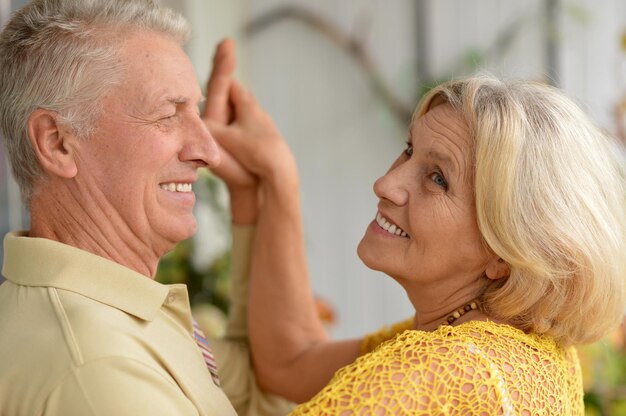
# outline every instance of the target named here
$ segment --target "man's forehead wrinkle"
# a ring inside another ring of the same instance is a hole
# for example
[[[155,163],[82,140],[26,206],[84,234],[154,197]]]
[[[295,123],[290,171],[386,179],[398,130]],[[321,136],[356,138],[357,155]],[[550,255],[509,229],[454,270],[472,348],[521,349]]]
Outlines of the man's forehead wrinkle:
[[[160,93],[157,94],[142,94],[137,102],[137,110],[143,113],[148,113],[148,114],[156,112],[165,108],[175,107],[181,105],[192,105],[197,106],[206,100],[203,96],[195,100],[188,96],[184,95],[174,95],[167,93],[164,94]]]

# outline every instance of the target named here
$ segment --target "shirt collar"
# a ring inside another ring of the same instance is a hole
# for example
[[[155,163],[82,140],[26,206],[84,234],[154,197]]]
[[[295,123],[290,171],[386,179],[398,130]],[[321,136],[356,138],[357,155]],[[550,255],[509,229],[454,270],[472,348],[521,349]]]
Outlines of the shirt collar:
[[[27,237],[27,232],[14,232],[6,235],[4,241],[4,262],[2,273],[9,281],[26,286],[45,286],[71,291],[124,311],[137,317],[149,321],[153,320],[164,303],[169,304],[172,298],[180,300],[183,292],[186,299],[186,290],[181,290],[180,285],[163,285],[139,273],[117,263],[94,254],[50,239]]]

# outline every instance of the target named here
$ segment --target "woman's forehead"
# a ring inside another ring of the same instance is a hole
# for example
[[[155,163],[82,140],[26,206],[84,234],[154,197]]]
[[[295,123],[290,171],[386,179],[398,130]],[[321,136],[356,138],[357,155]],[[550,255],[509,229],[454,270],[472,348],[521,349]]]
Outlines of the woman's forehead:
[[[459,146],[470,146],[470,137],[468,124],[462,116],[452,105],[444,101],[428,109],[426,113],[414,120],[410,130],[410,134],[413,140],[420,140],[418,136],[436,138],[446,141],[446,140],[454,142]]]

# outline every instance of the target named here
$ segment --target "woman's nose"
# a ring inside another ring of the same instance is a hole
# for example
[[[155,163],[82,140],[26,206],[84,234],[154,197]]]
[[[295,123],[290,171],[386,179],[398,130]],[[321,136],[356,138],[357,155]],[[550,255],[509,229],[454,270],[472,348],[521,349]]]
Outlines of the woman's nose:
[[[386,174],[375,181],[373,189],[375,194],[381,199],[385,199],[398,206],[403,206],[407,204],[409,195],[401,175],[397,168],[393,168],[386,173]]]

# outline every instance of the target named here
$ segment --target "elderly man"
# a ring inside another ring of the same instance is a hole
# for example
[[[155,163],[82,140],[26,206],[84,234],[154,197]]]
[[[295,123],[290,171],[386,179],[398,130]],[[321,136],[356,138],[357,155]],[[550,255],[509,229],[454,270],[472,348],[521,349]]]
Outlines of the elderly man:
[[[183,285],[161,285],[153,280],[160,257],[195,232],[193,184],[198,168],[218,166],[221,154],[197,108],[203,99],[191,63],[181,48],[189,30],[183,18],[146,0],[35,0],[15,14],[0,37],[0,123],[15,177],[31,213],[31,231],[6,235],[5,244],[4,284],[0,288],[0,415],[220,415],[239,414],[281,414],[288,408],[284,401],[262,394],[255,385],[246,347],[245,303],[234,302],[228,341],[216,344],[221,373],[217,375],[211,353],[200,333],[194,329],[186,289]],[[256,181],[224,154],[221,173],[229,185],[236,208],[233,213],[234,223],[249,224],[255,221]],[[228,117],[228,85],[233,55],[217,52],[213,77],[209,84],[206,117],[223,123]],[[234,250],[245,254],[249,250],[251,229],[236,226]],[[234,264],[234,281],[245,280],[245,264]]]

